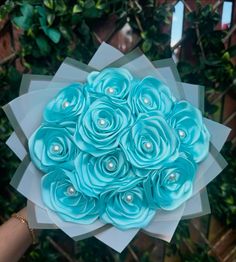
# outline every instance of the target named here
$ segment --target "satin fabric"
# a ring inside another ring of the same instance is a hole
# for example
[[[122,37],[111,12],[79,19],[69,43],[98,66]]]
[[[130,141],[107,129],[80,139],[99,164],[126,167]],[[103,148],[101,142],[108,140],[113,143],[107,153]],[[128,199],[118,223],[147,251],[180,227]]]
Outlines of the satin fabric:
[[[107,68],[100,72],[94,72],[90,73],[87,79],[88,85],[87,84],[87,89],[92,92],[100,93],[109,95],[114,98],[123,99],[127,98],[133,83],[133,77],[128,70],[121,68]],[[109,92],[111,87],[113,92]]]
[[[62,89],[47,105],[43,113],[43,121],[40,127],[34,132],[29,140],[29,149],[32,161],[44,173],[41,185],[42,198],[47,208],[58,214],[63,220],[83,224],[89,224],[98,219],[124,230],[131,228],[144,228],[151,220],[158,209],[172,210],[178,207],[192,196],[192,187],[198,165],[207,156],[209,149],[210,135],[203,122],[201,112],[196,108],[186,101],[176,101],[167,86],[154,77],[148,76],[142,79],[132,76],[128,70],[119,68],[107,68],[99,72],[93,72],[88,75],[86,83],[75,83]]]
[[[166,115],[170,112],[173,106],[175,99],[172,95],[168,87],[161,82],[155,78],[149,76],[140,81],[137,81],[133,86],[131,90],[128,98],[128,102],[130,107],[132,111],[137,117],[139,113],[146,113],[152,111],[159,111]]]
[[[180,145],[180,150],[187,153],[191,155],[196,163],[203,161],[206,157],[209,151],[210,138],[210,134],[205,125],[203,121],[202,115],[199,109],[196,108],[186,101],[180,101],[175,103],[174,107],[172,111],[167,120],[174,129],[177,135],[181,132],[185,132],[183,137],[179,136],[181,142]]]

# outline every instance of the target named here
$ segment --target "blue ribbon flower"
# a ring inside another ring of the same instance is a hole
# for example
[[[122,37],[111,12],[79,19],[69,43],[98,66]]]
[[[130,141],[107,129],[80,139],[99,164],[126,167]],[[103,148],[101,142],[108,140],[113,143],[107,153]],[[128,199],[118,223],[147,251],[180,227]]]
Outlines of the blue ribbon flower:
[[[167,86],[154,77],[148,76],[140,80],[133,77],[128,70],[119,68],[107,68],[99,72],[93,72],[88,75],[86,83],[82,84],[76,83],[62,89],[47,105],[44,111],[44,120],[42,124],[29,139],[29,149],[32,161],[44,174],[41,185],[42,197],[46,207],[58,214],[60,218],[66,221],[83,224],[91,224],[98,218],[123,230],[134,228],[143,228],[148,225],[154,216],[157,209],[172,210],[178,207],[192,196],[193,181],[197,170],[197,163],[201,162],[207,155],[209,150],[210,135],[203,122],[201,112],[186,101],[176,102]]]
[[[83,111],[85,109],[86,101],[86,95],[84,94],[83,85],[79,83],[76,83],[64,88],[58,93],[56,97],[51,100],[47,105],[44,110],[44,119],[46,122],[53,123],[62,124],[71,120],[75,120]]]
[[[168,119],[169,124],[173,127],[180,140],[180,150],[187,153],[191,155],[196,163],[201,162],[207,155],[209,151],[210,137],[209,131],[207,129],[203,121],[201,112],[195,107],[190,104],[189,102],[185,101],[178,101],[175,105]]]
[[[67,129],[61,127],[47,126],[42,126],[36,130],[30,138],[29,143],[29,149],[31,158],[34,164],[42,171],[46,173],[58,166],[68,169],[74,169],[74,160],[77,154],[78,149],[77,148],[73,141],[73,138],[70,133]]]
[[[133,77],[128,70],[121,68],[107,68],[99,72],[93,72],[88,75],[87,80],[88,84],[87,87],[89,91],[94,92],[105,94],[115,98],[121,99],[125,99],[129,93],[133,78]]]
[[[94,222],[98,217],[100,208],[98,202],[96,198],[89,197],[78,191],[73,183],[74,179],[74,173],[66,170],[61,169],[57,169],[43,176],[41,182],[42,197],[43,201],[47,207],[51,210],[55,212],[65,221],[76,223],[85,224],[90,224]]]
[[[192,187],[194,178],[196,173],[197,167],[193,160],[191,160],[183,154],[173,162],[163,166],[160,170],[151,170],[148,177],[144,183],[145,192],[151,206],[155,206],[156,208],[160,208],[166,210],[171,210],[175,209],[191,197],[192,193]]]
[[[89,108],[83,115],[78,123],[77,129],[76,136],[75,135],[77,145],[81,150],[91,154],[97,157],[108,153],[115,149],[118,145],[122,136],[123,132],[132,125],[133,121],[133,117],[129,108],[125,101],[116,99],[112,99],[105,95],[96,95],[93,97],[94,101],[90,104]]]
[[[82,152],[80,152],[75,160],[75,166],[77,175],[76,177],[78,188],[87,195],[97,197],[103,192],[111,189],[117,185],[124,188],[127,184],[133,183],[134,175],[130,174],[130,164],[126,159],[121,149],[119,148],[111,152],[100,157],[95,157],[89,154]]]
[[[108,192],[104,193],[101,197],[101,201],[104,206],[104,211],[100,216],[102,221],[106,223],[110,223],[120,229],[124,230],[134,228],[142,228],[148,225],[148,224],[155,215],[155,210],[149,208],[149,205],[147,200],[143,188],[139,185],[135,186],[125,190],[115,190],[112,192]]]
[[[159,111],[153,111],[145,114],[139,114],[135,123],[122,137],[121,142],[121,146],[127,158],[132,165],[138,168],[153,169],[160,168],[167,163],[174,161],[178,157],[179,143],[179,139],[167,123],[164,117]]]
[[[173,104],[174,98],[171,93],[168,87],[161,82],[155,78],[150,76],[145,78],[133,85],[130,92],[128,99],[129,106],[131,107],[133,113],[137,115],[137,117],[139,113],[144,113],[149,112],[154,110],[161,111],[165,116],[171,111]]]

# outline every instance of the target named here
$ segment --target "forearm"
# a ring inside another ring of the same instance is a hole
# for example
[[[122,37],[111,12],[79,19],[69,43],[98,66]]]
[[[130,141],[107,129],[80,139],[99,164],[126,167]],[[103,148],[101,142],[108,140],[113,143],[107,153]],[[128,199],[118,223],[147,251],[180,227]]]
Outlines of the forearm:
[[[18,261],[27,249],[32,243],[32,238],[29,231],[27,224],[22,223],[21,221],[13,217],[6,222],[2,225],[0,227],[0,262],[4,262],[11,261],[11,262]],[[19,212],[17,213],[21,216],[27,219],[26,207]]]

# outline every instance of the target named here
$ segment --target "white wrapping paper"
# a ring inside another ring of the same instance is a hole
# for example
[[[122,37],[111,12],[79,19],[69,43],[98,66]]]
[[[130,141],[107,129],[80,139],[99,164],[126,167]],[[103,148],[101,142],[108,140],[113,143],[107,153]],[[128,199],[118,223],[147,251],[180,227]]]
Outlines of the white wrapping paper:
[[[41,198],[40,187],[40,181],[43,174],[34,167],[27,155],[27,140],[38,127],[41,122],[43,109],[50,99],[51,99],[64,87],[75,82],[85,82],[87,76],[91,71],[98,70],[107,67],[121,67],[126,68],[133,74],[139,77],[143,77],[147,75],[151,75],[158,78],[167,84],[177,99],[186,99],[201,110],[204,111],[204,87],[185,83],[181,83],[177,70],[172,59],[167,59],[158,61],[151,63],[138,49],[125,56],[119,51],[103,42],[87,66],[70,58],[65,59],[56,73],[54,77],[50,76],[25,75],[22,80],[20,91],[21,96],[10,102],[4,109],[15,131],[7,141],[7,145],[11,148],[22,162],[11,181],[11,185],[15,188],[28,199],[29,224],[33,228],[60,228],[73,239],[78,240],[89,237],[94,235],[98,239],[119,252],[123,250],[133,238],[138,233],[139,229],[135,229],[123,231],[109,225],[105,225],[98,220],[93,224],[84,226],[63,221],[51,211],[45,208]],[[158,211],[152,222],[145,228],[141,230],[152,236],[160,238],[166,241],[170,241],[180,220],[206,214],[210,212],[210,208],[205,186],[219,174],[226,165],[225,161],[219,152],[229,135],[230,129],[218,123],[208,119],[203,119],[206,125],[211,134],[211,142],[210,153],[206,160],[200,163],[194,183],[194,188],[192,197],[184,204],[173,211],[169,212],[162,210]]]

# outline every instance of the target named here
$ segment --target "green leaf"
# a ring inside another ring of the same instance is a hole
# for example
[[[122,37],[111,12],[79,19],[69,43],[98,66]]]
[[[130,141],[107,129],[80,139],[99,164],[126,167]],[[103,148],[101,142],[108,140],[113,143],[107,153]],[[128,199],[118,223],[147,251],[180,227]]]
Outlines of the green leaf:
[[[31,17],[33,16],[33,12],[34,12],[33,6],[32,6],[28,4],[24,4],[21,8],[22,9],[20,9],[23,16],[26,17]]]
[[[48,27],[47,24],[46,16],[43,16],[39,18],[39,20],[41,27],[44,32],[54,43],[58,43],[60,41],[61,35],[60,31],[59,30]],[[53,17],[50,19],[54,19]]]
[[[45,34],[55,43],[58,43],[59,42],[61,37],[61,33],[56,29],[50,28],[46,28],[48,29],[44,30]]]
[[[47,12],[45,8],[40,6],[37,6],[36,9],[40,15],[41,17],[45,19],[46,17]]]
[[[178,68],[181,74],[183,75],[187,75],[192,73],[193,72],[193,68],[191,64],[190,64],[186,62],[182,61],[178,63]]]
[[[85,2],[87,1],[81,0],[77,0],[77,3],[83,8],[85,6]]]
[[[82,8],[78,5],[74,5],[73,9],[72,13],[73,11],[73,14],[77,13],[81,13],[82,12]]]
[[[145,40],[142,45],[142,49],[144,53],[145,51],[145,53],[149,51],[150,50],[152,46],[152,42],[149,40]]]
[[[52,25],[55,19],[55,14],[48,14],[47,17],[47,21],[50,27]]]
[[[40,50],[43,55],[46,55],[50,53],[51,49],[51,48],[47,41],[44,37],[40,37],[40,36],[35,39],[36,41],[36,43]]]
[[[87,9],[84,13],[84,17],[87,18],[100,18],[102,14],[100,10],[93,8],[89,9]]]
[[[42,29],[44,32],[47,28],[46,19],[45,19],[41,17],[40,19],[39,17],[40,24],[42,28]]]
[[[84,7],[87,9],[89,9],[95,6],[95,2],[92,0],[86,0],[85,3]]]
[[[11,86],[12,87],[18,88],[18,86],[20,82],[21,76],[20,74],[15,67],[11,66],[8,73],[9,83]]]
[[[73,36],[72,30],[69,28],[65,27],[61,25],[60,27],[59,25],[59,29],[63,37],[66,38],[66,39],[71,41],[71,40]]]
[[[221,57],[226,60],[230,60],[230,56],[229,52],[225,51],[227,52],[224,52],[223,56]]]
[[[55,11],[58,12],[58,16],[59,14],[62,15],[66,14],[67,8],[67,6],[63,0],[57,0],[56,3],[55,7]]]
[[[144,32],[140,32],[142,33],[140,34],[143,39],[146,39],[147,37],[147,32],[145,30]]]
[[[30,22],[29,24],[25,18],[21,16],[22,17],[16,17],[13,19],[13,23],[20,28],[25,29],[23,30],[28,30],[30,27]]]
[[[234,200],[233,196],[228,196],[230,197],[226,198],[225,202],[229,205],[233,205],[234,204]]]
[[[31,27],[32,23],[32,18],[34,11],[34,10],[32,6],[28,4],[24,4],[21,8],[20,11],[21,9],[22,16],[16,17],[12,20],[17,26],[25,30],[27,30]]]
[[[232,46],[227,50],[229,54],[230,57],[235,57],[236,55],[236,45]]]
[[[101,2],[103,1],[98,1],[95,6],[97,7],[95,8],[101,10],[106,8],[107,5],[104,3]]]
[[[0,6],[0,21],[1,21],[6,18],[6,17],[14,8],[16,4],[17,3],[15,3],[12,1],[5,1],[5,3],[1,5]]]
[[[50,9],[53,9],[54,5],[54,1],[52,0],[44,0],[43,2],[46,7]]]

